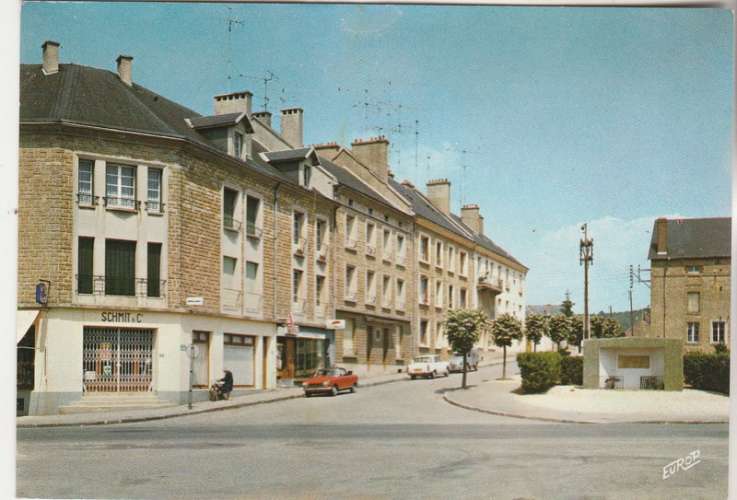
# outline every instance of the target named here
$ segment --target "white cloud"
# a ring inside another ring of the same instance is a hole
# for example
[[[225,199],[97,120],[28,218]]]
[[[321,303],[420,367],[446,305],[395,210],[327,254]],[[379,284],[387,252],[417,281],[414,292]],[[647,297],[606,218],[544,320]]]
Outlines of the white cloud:
[[[610,304],[614,310],[625,310],[629,307],[628,302],[629,274],[628,267],[631,263],[635,268],[639,265],[644,269],[650,266],[647,256],[653,223],[658,216],[649,216],[628,220],[607,216],[596,220],[588,221],[588,234],[594,241],[594,260],[590,270],[590,283],[589,287],[590,311],[608,310]],[[528,304],[557,303],[563,300],[565,291],[569,290],[579,312],[583,312],[583,268],[579,261],[579,242],[582,236],[581,222],[549,231],[544,231],[530,241],[522,259],[531,269],[528,275]],[[649,289],[635,280],[633,294],[635,308],[649,305]]]

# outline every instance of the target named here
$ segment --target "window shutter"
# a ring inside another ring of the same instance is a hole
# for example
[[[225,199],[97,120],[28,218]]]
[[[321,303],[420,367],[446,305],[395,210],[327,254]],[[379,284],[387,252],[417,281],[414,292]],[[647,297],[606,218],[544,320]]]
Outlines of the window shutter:
[[[130,296],[135,295],[135,242],[115,240],[106,240],[105,285],[105,293],[108,295],[125,295]]]
[[[162,243],[148,243],[147,272],[147,296],[152,297],[160,297],[160,276],[161,254]]]
[[[78,267],[77,271],[78,275],[78,294],[92,294],[93,285],[93,258],[94,238],[80,237],[78,240]]]

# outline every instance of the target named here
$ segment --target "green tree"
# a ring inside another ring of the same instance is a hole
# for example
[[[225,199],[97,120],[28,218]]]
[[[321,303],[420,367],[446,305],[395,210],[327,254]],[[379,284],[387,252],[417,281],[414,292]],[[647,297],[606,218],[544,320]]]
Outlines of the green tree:
[[[606,338],[621,337],[625,334],[624,330],[622,326],[619,322],[612,318],[604,318],[604,335]]]
[[[519,340],[523,337],[522,327],[522,323],[516,318],[508,314],[504,314],[492,322],[491,328],[491,332],[495,345],[503,348],[503,370],[502,379],[506,379],[506,348],[511,346],[513,340]]]
[[[600,338],[605,338],[605,320],[606,318],[600,315],[590,316],[590,333],[591,337]]]
[[[533,349],[535,352],[537,346],[544,336],[548,336],[548,326],[547,317],[539,314],[531,314],[526,318],[525,325],[525,335],[533,344]]]
[[[578,315],[570,317],[570,335],[568,341],[569,344],[574,344],[578,347],[578,351],[580,354],[583,338],[584,328],[582,316]]]
[[[548,336],[556,345],[559,351],[561,342],[568,340],[570,338],[571,326],[570,318],[562,314],[558,314],[558,315],[551,317],[549,321],[549,331]]]
[[[571,317],[574,315],[573,308],[574,303],[572,302],[568,296],[567,296],[565,300],[562,302],[561,307],[561,313],[567,317]]]
[[[452,309],[447,311],[445,320],[443,323],[448,342],[454,351],[463,356],[463,367],[462,388],[466,389],[467,373],[467,355],[471,350],[482,334],[489,327],[489,321],[485,313],[481,310],[459,309]]]

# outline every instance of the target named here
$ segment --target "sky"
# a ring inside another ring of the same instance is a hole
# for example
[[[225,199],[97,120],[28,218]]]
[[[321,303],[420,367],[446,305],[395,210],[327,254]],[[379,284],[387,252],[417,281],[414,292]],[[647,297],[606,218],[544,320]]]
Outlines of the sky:
[[[732,23],[730,11],[715,9],[621,9],[458,6],[118,4],[62,3],[25,3],[22,12],[21,63],[40,63],[42,42],[50,38],[62,44],[60,60],[113,70],[118,54],[133,55],[133,80],[202,114],[212,114],[212,95],[249,88],[254,94],[254,109],[277,110],[295,106],[304,108],[305,144],[333,141],[349,144],[355,138],[385,134],[391,143],[390,162],[395,175],[423,188],[428,179],[447,178],[452,182],[452,208],[458,212],[462,203],[478,203],[485,220],[485,233],[528,267],[527,304],[560,303],[568,290],[578,312],[583,310],[583,271],[579,263],[580,226],[585,221],[594,240],[594,262],[590,274],[590,310],[628,310],[629,266],[648,268],[647,254],[654,218],[730,216],[732,109]],[[649,289],[636,282],[633,291],[635,308],[649,306]]]

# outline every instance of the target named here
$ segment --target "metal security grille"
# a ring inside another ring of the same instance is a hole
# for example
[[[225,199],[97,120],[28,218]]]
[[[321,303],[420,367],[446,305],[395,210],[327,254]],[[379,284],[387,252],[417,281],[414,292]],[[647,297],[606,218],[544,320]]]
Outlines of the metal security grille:
[[[85,391],[92,392],[143,392],[152,390],[152,364],[153,330],[147,329],[103,328],[85,327],[83,345],[83,376]]]

